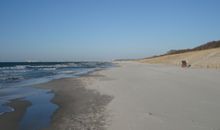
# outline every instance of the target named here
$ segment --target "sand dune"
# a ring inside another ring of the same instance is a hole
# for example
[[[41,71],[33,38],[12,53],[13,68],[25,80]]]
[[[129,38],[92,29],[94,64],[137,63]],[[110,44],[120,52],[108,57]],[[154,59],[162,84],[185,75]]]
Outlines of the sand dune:
[[[165,64],[180,65],[182,60],[186,60],[192,67],[207,68],[220,68],[220,48],[214,48],[216,49],[211,49],[199,51],[188,52],[186,53],[177,54],[169,55],[153,58],[140,60],[141,62],[146,63],[160,63]]]

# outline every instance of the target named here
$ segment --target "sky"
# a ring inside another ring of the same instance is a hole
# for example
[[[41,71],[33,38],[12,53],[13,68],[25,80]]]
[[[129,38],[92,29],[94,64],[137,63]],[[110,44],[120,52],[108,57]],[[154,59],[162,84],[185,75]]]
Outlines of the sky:
[[[172,49],[190,48],[214,40],[220,40],[220,0],[0,0],[0,62],[17,61],[25,61],[29,60],[36,61],[96,61],[111,60],[121,58],[142,58],[153,55],[164,53]]]

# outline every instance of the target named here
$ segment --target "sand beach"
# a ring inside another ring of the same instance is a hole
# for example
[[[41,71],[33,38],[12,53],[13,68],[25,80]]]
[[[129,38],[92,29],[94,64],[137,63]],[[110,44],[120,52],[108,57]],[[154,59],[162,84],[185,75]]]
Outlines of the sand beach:
[[[64,1],[58,0],[49,1],[45,0],[30,0],[26,1],[14,0],[0,0],[0,121],[0,130],[220,130],[220,20],[220,0],[167,0],[68,0]]]
[[[155,130],[212,130],[216,130],[220,129],[219,120],[220,122],[220,101],[218,100],[220,95],[220,71],[213,69],[185,68],[181,68],[176,66],[172,66],[159,64],[150,64],[135,62],[115,62],[116,67],[100,70],[78,78],[65,78],[51,81],[47,83],[39,84],[34,87],[49,89],[56,95],[51,101],[59,106],[59,107],[52,117],[51,125],[45,129],[52,130],[69,129],[80,130],[84,129],[99,130],[144,130],[148,129]],[[17,105],[15,113],[8,113],[13,116],[6,115],[1,117],[4,121],[9,122],[8,119],[14,124],[18,124],[19,119],[25,111],[29,104],[24,101],[15,101]],[[8,127],[4,127],[12,130],[17,128]]]
[[[144,130],[148,129],[155,130],[208,130],[218,130],[220,127],[219,123],[220,119],[220,101],[218,100],[220,95],[220,71],[204,69],[183,69],[179,67],[162,65],[149,64],[145,64],[133,62],[123,62],[119,63],[119,67],[99,72],[99,75],[103,75],[105,77],[94,81],[93,85],[89,85],[86,87],[94,89],[102,93],[113,96],[113,100],[106,106],[107,111],[110,112],[110,117],[111,122],[107,129],[110,130]]]

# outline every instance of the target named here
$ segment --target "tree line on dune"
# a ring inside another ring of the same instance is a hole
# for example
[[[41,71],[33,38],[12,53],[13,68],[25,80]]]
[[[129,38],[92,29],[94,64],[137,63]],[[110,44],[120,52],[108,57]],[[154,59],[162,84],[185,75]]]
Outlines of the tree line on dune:
[[[169,55],[178,54],[189,52],[203,50],[211,49],[220,47],[220,40],[216,41],[214,41],[208,42],[199,46],[189,49],[183,49],[175,50],[171,50],[166,53],[161,55],[157,55],[145,58],[143,59],[149,59],[158,57],[163,56]]]
[[[196,51],[209,49],[216,48],[220,47],[220,40],[218,41],[212,41],[202,45],[196,47],[191,49],[187,49],[173,50],[168,51],[165,55],[178,54],[187,52]]]

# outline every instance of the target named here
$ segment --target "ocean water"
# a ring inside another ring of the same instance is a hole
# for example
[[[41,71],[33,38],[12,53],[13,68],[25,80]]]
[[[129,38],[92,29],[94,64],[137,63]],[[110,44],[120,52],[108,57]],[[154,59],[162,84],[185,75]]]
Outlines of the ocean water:
[[[36,88],[32,87],[33,85],[50,81],[55,79],[71,77],[77,77],[99,69],[110,67],[113,65],[108,62],[34,62],[30,63],[26,62],[1,62],[0,65],[0,116],[7,112],[11,112],[15,110],[15,109],[8,106],[6,104],[10,103],[11,100],[17,99],[29,101],[32,105],[28,107],[26,112],[20,122],[20,129],[39,129],[48,127],[50,123],[51,117],[58,107],[57,105],[52,103],[51,101],[55,94],[51,92],[51,90]]]

